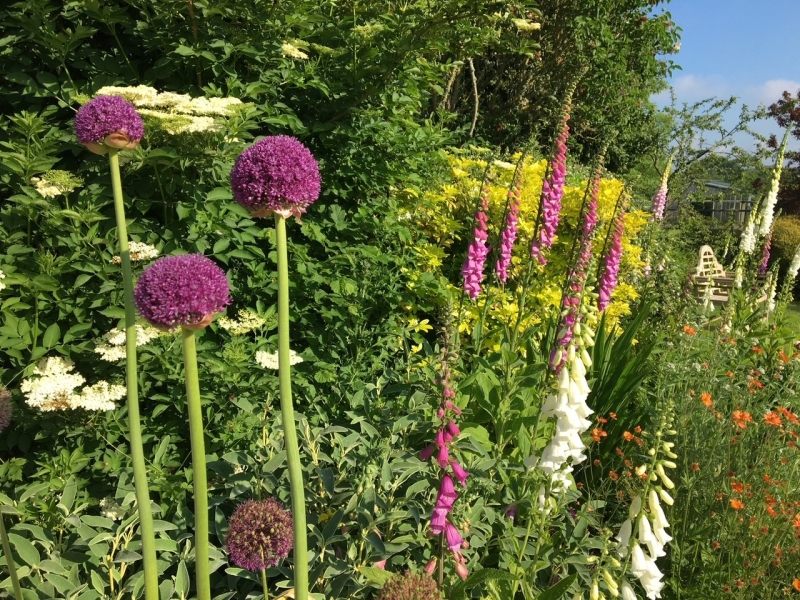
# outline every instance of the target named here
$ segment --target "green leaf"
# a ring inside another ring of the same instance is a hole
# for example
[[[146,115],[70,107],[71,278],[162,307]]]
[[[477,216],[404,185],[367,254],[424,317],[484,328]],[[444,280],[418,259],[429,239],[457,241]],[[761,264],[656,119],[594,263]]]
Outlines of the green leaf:
[[[466,600],[466,591],[489,580],[498,581],[514,581],[519,578],[506,571],[491,568],[489,569],[483,569],[473,572],[466,581],[460,583],[454,587],[450,594],[449,600]]]
[[[231,189],[228,187],[217,187],[209,192],[206,198],[207,201],[232,200],[233,197]]]
[[[189,590],[189,582],[190,582],[188,570],[186,566],[185,561],[181,560],[178,566],[177,574],[175,578],[175,589],[179,596],[182,600],[187,597]]]
[[[30,566],[38,566],[41,560],[40,554],[33,544],[28,540],[14,533],[9,533],[9,539],[11,543],[11,547],[16,551],[21,559]]]
[[[65,485],[63,490],[60,504],[65,508],[68,515],[73,506],[77,492],[77,483],[73,475],[70,477]]]
[[[577,577],[577,574],[573,574],[563,579],[539,595],[538,600],[560,600],[568,590]]]
[[[359,570],[361,574],[365,576],[369,581],[382,586],[386,584],[392,577],[392,573],[376,567],[361,567]]]
[[[47,348],[51,348],[55,346],[58,342],[61,334],[60,329],[57,323],[52,323],[47,329],[44,334],[42,342],[43,346]]]
[[[115,556],[114,561],[118,563],[130,563],[135,562],[142,559],[141,555],[135,552],[128,550],[122,550]]]

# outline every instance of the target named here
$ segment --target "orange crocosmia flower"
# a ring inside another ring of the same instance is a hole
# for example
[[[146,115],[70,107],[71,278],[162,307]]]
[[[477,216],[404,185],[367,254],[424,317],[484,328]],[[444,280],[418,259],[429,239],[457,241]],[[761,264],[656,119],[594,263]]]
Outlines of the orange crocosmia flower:
[[[605,424],[609,421],[606,418],[602,417],[598,417],[597,420],[600,423]]]
[[[731,371],[728,371],[726,375],[730,378],[733,378],[735,374]]]
[[[610,412],[609,415],[613,420],[617,420],[617,414],[614,412]]]
[[[686,324],[683,328],[684,333],[688,335],[692,336],[696,334],[696,330],[692,327]]]
[[[744,489],[744,485],[743,484],[739,482],[735,481],[731,482],[731,487],[734,492],[739,493],[743,493]]]
[[[752,349],[752,351],[758,354],[764,354],[765,352],[763,349],[757,346],[753,346]]]
[[[780,350],[779,351],[779,357],[782,362],[787,363],[791,360],[790,359],[785,353],[782,349]]]
[[[627,441],[629,442],[633,440],[635,436],[630,432],[629,431],[625,431],[623,434],[623,438]]]
[[[789,409],[782,407],[777,407],[776,410],[782,414],[788,421],[794,424],[800,423],[800,419],[793,413]]]
[[[612,471],[609,472],[609,477],[614,481],[618,480],[619,476],[619,474],[612,470]]]
[[[642,427],[637,425],[634,429],[634,432],[637,433],[637,434],[642,432]]]
[[[767,424],[773,426],[777,427],[781,427],[782,423],[781,417],[778,413],[774,411],[770,411],[765,415],[764,419]]]
[[[713,403],[711,394],[707,392],[703,392],[700,397],[701,401],[705,406],[710,407],[711,407]]]
[[[752,417],[749,412],[745,411],[738,411],[734,411],[732,417],[737,426],[742,429],[746,429],[747,427],[746,423],[753,421]]]
[[[800,579],[796,578],[793,581],[792,585],[793,587],[796,591],[800,591]]]
[[[602,438],[607,436],[607,432],[606,432],[601,428],[595,428],[594,430],[593,428],[591,435],[594,442],[600,442]]]
[[[694,462],[691,465],[691,469],[696,472],[700,470],[700,467],[698,463]]]
[[[718,500],[722,500],[723,498],[723,494],[719,492],[716,495],[716,499]]]
[[[736,499],[731,499],[730,502],[730,507],[737,511],[743,509],[745,506],[740,500]]]

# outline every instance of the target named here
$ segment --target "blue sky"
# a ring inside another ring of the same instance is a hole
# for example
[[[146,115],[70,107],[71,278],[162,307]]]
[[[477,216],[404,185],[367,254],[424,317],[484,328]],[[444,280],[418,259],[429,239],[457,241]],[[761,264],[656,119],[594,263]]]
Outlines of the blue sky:
[[[679,102],[692,102],[712,96],[723,97],[736,96],[753,109],[760,103],[768,105],[777,100],[785,88],[794,93],[800,88],[800,0],[674,0],[662,6],[672,14],[672,19],[681,29],[681,50],[673,59],[683,68],[674,72],[671,82]],[[778,133],[779,128],[773,120],[758,122],[753,128],[763,134]],[[653,98],[660,106],[669,101],[667,94],[661,94]],[[749,147],[747,139],[739,138],[739,143]]]

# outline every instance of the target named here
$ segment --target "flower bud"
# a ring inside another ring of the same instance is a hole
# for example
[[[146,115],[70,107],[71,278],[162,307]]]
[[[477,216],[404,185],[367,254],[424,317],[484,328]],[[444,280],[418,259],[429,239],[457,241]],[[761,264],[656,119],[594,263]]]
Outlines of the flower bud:
[[[438,560],[435,556],[425,565],[424,570],[424,572],[429,575],[431,575],[435,572],[437,565]]]

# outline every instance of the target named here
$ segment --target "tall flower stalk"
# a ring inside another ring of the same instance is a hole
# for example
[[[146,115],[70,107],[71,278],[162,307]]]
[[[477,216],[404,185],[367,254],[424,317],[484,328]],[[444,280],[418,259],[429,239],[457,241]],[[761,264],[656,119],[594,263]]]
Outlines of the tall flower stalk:
[[[623,253],[622,242],[624,230],[625,214],[625,206],[623,205],[618,213],[612,226],[613,231],[607,253],[604,258],[603,267],[603,272],[599,282],[599,291],[598,308],[601,313],[609,306],[612,295],[618,283],[618,277],[622,254]]]
[[[135,490],[141,531],[144,574],[144,588],[146,600],[157,600],[159,596],[155,543],[155,536],[143,447],[138,392],[136,326],[136,316],[133,294],[133,280],[118,154],[119,150],[136,148],[144,134],[143,123],[135,108],[121,97],[100,96],[85,104],[76,114],[74,128],[79,141],[95,154],[108,154],[114,202],[124,293],[126,345],[126,378],[128,423]]]
[[[154,326],[168,331],[180,327],[184,361],[186,394],[192,457],[195,524],[196,591],[198,600],[211,600],[209,545],[208,491],[204,439],[204,430],[197,361],[195,332],[209,326],[216,313],[222,311],[230,303],[229,286],[225,273],[212,261],[199,254],[162,257],[144,271],[138,281],[134,296],[139,313]]]
[[[774,219],[775,207],[779,190],[785,154],[791,131],[791,127],[788,127],[785,133],[777,155],[776,162],[774,166],[770,189],[764,203],[760,217],[760,222],[758,231],[759,237],[763,238],[767,237],[770,233]]]
[[[289,286],[286,220],[291,216],[300,217],[310,205],[318,199],[321,186],[318,164],[309,150],[299,140],[286,136],[271,136],[263,139],[244,151],[238,158],[231,174],[231,185],[235,200],[257,217],[274,216],[275,221],[278,264],[278,354],[280,401],[287,456],[287,466],[291,490],[294,544],[294,583],[296,600],[307,600],[309,596],[308,550],[303,473],[292,400],[289,307]]]
[[[667,202],[668,194],[668,181],[671,174],[672,165],[676,151],[673,151],[670,155],[666,164],[659,187],[653,197],[651,209],[654,221],[659,221],[663,220]]]
[[[500,245],[500,255],[496,263],[496,271],[498,280],[504,285],[508,278],[508,271],[512,261],[513,248],[517,237],[521,194],[524,172],[524,154],[518,163],[511,186],[508,193],[508,207],[503,230],[501,234]]]
[[[473,240],[468,248],[467,255],[461,271],[463,279],[463,289],[472,300],[476,300],[481,292],[481,287],[484,277],[485,263],[489,253],[489,249],[487,245],[488,235],[488,200],[489,186],[485,185],[483,190],[480,203],[474,218]]]

